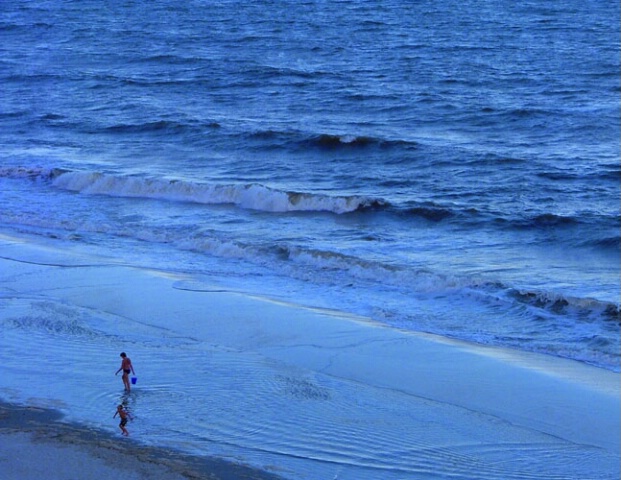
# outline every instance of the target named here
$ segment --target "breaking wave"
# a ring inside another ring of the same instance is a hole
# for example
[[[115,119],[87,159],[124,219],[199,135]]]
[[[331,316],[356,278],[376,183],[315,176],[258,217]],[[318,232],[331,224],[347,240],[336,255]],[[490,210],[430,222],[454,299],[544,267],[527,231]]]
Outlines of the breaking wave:
[[[597,319],[621,323],[621,305],[591,298],[581,298],[565,296],[551,292],[525,291],[497,282],[488,282],[466,276],[448,275],[424,269],[415,269],[363,259],[334,252],[313,250],[301,248],[279,247],[280,256],[296,263],[303,263],[318,271],[332,271],[339,270],[346,273],[346,277],[366,281],[375,281],[400,287],[407,286],[418,292],[426,292],[451,291],[455,294],[477,295],[481,298],[488,297],[496,301],[504,296],[511,304],[528,306],[535,310],[563,316],[569,315],[592,320]]]
[[[346,196],[334,196],[323,194],[280,190],[259,184],[220,184],[193,182],[179,179],[153,178],[142,176],[110,174],[101,172],[83,171],[72,171],[55,168],[45,169],[15,167],[0,169],[0,177],[22,178],[51,181],[55,187],[85,194],[154,199],[213,205],[218,204],[230,204],[249,209],[268,212],[327,212],[340,214],[384,206],[386,202],[380,199],[354,195]]]
[[[565,315],[572,314],[580,318],[590,319],[597,318],[618,323],[621,323],[621,305],[589,298],[580,298],[564,296],[547,292],[525,291],[514,289],[508,289],[509,296],[517,302],[539,309],[547,311],[559,315]]]

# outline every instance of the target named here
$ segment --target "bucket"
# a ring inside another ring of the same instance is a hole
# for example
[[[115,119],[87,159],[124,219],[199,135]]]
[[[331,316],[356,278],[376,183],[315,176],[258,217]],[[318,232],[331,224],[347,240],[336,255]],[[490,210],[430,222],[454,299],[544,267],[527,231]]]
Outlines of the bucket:
[[[138,383],[137,382],[137,377],[132,377],[131,379],[131,383],[134,384]]]

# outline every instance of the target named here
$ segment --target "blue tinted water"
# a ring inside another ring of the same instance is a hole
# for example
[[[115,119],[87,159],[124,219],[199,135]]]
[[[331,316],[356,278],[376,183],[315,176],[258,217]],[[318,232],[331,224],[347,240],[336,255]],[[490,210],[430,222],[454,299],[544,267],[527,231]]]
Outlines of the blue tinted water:
[[[572,358],[619,371],[619,5],[615,2],[510,3],[484,2],[201,2],[14,2],[0,6],[0,89],[0,225],[3,230],[71,240],[114,250],[129,262],[223,279],[238,288],[306,305],[323,306],[369,316],[388,325]]]
[[[241,2],[236,0],[175,2],[15,1],[0,4],[0,235],[30,238],[63,250],[96,253],[117,263],[184,275],[187,290],[218,287],[296,304],[362,315],[387,326],[572,359],[619,372],[620,219],[618,2],[320,1]],[[416,416],[410,396],[327,377],[270,376],[261,367],[266,359],[213,345],[208,324],[203,332],[194,318],[164,316],[151,325],[123,317],[125,339],[138,357],[142,410],[143,439],[191,451],[226,456],[261,465],[273,461],[288,465],[292,472],[356,478],[401,478],[418,472],[424,479],[444,474],[458,478],[515,478],[573,473],[618,478],[618,459],[570,444],[551,454],[543,438],[533,437],[546,456],[504,445],[484,458],[511,457],[511,462],[495,462],[489,471],[466,455],[417,458],[403,450],[424,434],[444,441],[446,431]],[[118,399],[101,385],[100,372],[84,367],[81,384],[73,385],[68,360],[81,357],[102,366],[118,345],[119,319],[106,309],[94,310],[34,290],[22,299],[9,286],[0,290],[3,355],[3,395],[19,400],[46,397],[62,400],[74,416],[100,424],[93,416]],[[25,365],[36,365],[40,353],[63,378],[25,372],[41,381],[38,391],[23,382]],[[90,259],[34,259],[3,240],[0,257],[70,266]],[[186,372],[182,390],[147,377],[149,363],[164,377]],[[70,271],[49,267],[50,285],[72,291]],[[113,274],[102,268],[102,301],[115,298]],[[380,402],[374,436],[359,416]],[[308,400],[321,400],[335,384],[341,397],[306,408]],[[346,430],[328,423],[341,409],[348,412]],[[487,442],[486,432],[464,432],[464,442]],[[273,408],[287,410],[293,418],[270,423]],[[307,441],[307,423],[323,431]],[[204,391],[206,384],[219,390],[221,397]]]

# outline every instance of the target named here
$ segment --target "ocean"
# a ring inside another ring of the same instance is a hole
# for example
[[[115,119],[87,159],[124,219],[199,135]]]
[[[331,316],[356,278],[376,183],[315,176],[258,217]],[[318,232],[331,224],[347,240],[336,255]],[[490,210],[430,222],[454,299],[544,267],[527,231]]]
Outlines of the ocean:
[[[620,360],[620,15],[618,2],[553,2],[288,0],[259,2],[221,1],[16,1],[0,3],[0,234],[29,237],[51,245],[98,249],[128,265],[184,275],[231,290],[297,305],[366,317],[387,327],[570,359],[615,372],[621,371]]]

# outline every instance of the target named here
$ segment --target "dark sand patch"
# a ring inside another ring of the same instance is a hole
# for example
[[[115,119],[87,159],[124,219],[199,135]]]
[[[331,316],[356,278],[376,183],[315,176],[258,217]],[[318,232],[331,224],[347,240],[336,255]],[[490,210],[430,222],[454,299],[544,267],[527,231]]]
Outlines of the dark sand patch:
[[[168,449],[144,446],[133,440],[78,424],[62,422],[62,413],[54,410],[10,404],[0,401],[0,477],[4,480],[25,480],[45,478],[49,480],[62,480],[86,478],[136,480],[184,480],[191,479],[236,480],[277,480],[283,478],[274,474],[218,458],[196,457]]]

